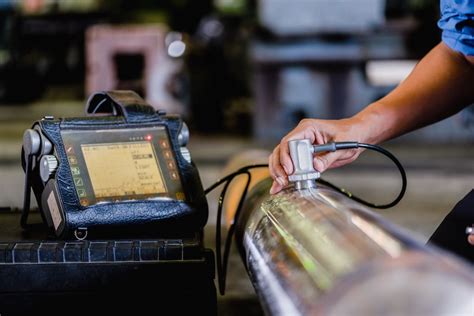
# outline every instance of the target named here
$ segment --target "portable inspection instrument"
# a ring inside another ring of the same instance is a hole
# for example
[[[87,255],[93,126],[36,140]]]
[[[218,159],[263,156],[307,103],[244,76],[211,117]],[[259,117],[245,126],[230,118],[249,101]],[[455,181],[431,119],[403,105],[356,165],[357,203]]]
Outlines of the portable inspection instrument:
[[[206,315],[216,315],[216,295],[214,283],[214,253],[204,245],[203,230],[208,214],[207,203],[198,172],[186,147],[189,135],[186,125],[180,118],[156,111],[133,91],[110,91],[93,94],[87,102],[85,117],[56,119],[48,116],[34,123],[24,134],[22,150],[22,163],[25,173],[24,204],[21,213],[14,210],[0,213],[0,315],[29,315],[36,313],[83,315],[85,311],[112,313],[116,315],[172,311],[176,314],[186,314],[198,310]],[[32,190],[40,211],[30,213],[30,196]]]
[[[26,228],[30,205],[30,187],[35,195],[43,220],[56,236],[63,238],[74,236],[79,240],[94,232],[109,231],[140,230],[166,234],[179,232],[187,233],[200,231],[206,223],[208,215],[207,203],[197,169],[193,165],[189,151],[186,147],[189,137],[188,128],[180,118],[156,111],[133,91],[110,91],[96,93],[89,98],[86,105],[86,117],[57,119],[47,116],[33,124],[32,128],[25,131],[23,139],[22,163],[25,174],[24,206],[21,221],[22,227]]]

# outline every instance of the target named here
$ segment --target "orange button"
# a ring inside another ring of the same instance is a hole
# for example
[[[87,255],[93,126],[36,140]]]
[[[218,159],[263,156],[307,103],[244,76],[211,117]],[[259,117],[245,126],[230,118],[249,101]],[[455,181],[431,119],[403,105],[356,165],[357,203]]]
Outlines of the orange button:
[[[163,150],[163,154],[166,159],[172,159],[172,154],[170,150]]]
[[[178,180],[179,178],[179,177],[177,173],[173,171],[172,173],[171,171],[171,178],[174,180]]]
[[[161,139],[159,142],[160,147],[163,148],[169,148],[169,145],[166,139]]]

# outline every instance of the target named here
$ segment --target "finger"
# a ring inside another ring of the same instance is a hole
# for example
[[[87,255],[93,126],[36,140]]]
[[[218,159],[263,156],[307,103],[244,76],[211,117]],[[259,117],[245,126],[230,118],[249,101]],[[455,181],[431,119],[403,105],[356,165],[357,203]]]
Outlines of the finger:
[[[474,234],[470,234],[468,237],[468,242],[472,245],[474,245]]]
[[[286,174],[286,175],[290,175],[294,172],[294,168],[292,160],[290,154],[289,149],[288,140],[284,138],[280,144],[279,149],[279,158],[280,164],[284,170]]]
[[[272,153],[269,157],[269,168],[271,176],[274,180],[274,181],[278,183],[281,188],[277,189],[275,193],[279,191],[283,187],[287,185],[287,177],[283,175],[283,169],[278,165],[280,164],[275,164],[275,154]]]
[[[275,162],[275,153],[272,153],[269,157],[269,169],[271,177],[275,180],[279,178],[284,177],[284,171],[279,164]]]
[[[276,175],[273,168],[273,151],[269,156],[268,161],[268,166],[270,175],[274,180],[276,177]]]
[[[274,153],[278,151],[278,146],[276,147],[274,151],[269,158],[269,166],[271,166],[271,169],[272,177],[274,180],[274,182],[278,183],[279,187],[275,193],[281,190],[281,188],[285,187],[287,184],[287,177],[279,163],[277,163],[275,157],[279,157]]]
[[[343,166],[352,162],[357,159],[357,158],[360,154],[360,152],[359,151],[355,151],[357,152],[353,155],[348,156],[350,157],[340,157],[329,166],[328,169],[337,168]]]
[[[327,169],[329,169],[338,168],[346,165],[354,161],[354,159],[343,159],[341,160],[337,160],[332,163]]]
[[[272,184],[272,186],[270,190],[270,194],[275,194],[279,192],[283,189],[283,188],[284,187],[277,182],[275,180]]]
[[[274,175],[274,179],[280,178],[284,181],[279,183],[285,184],[286,178],[287,178],[287,174],[285,170],[283,168],[280,162],[280,145],[278,145],[274,150],[272,154],[272,159],[271,164],[272,162],[272,168]]]
[[[313,161],[313,165],[315,169],[319,172],[323,172],[329,168],[330,166],[334,164],[334,162],[338,160],[341,155],[341,153],[335,152],[328,152],[330,153],[325,153],[319,154],[314,156]]]

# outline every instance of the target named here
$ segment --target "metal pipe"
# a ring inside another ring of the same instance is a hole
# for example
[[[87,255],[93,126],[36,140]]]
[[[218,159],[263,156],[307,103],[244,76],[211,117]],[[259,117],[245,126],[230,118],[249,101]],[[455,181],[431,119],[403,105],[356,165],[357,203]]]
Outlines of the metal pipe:
[[[315,188],[298,189],[290,187],[275,195],[269,195],[271,180],[266,178],[256,184],[249,193],[237,225],[236,236],[238,246],[249,275],[267,314],[275,315],[474,315],[474,272],[472,266],[436,248],[426,246],[415,238],[358,203],[337,192],[323,186]],[[231,195],[239,194],[237,185]]]

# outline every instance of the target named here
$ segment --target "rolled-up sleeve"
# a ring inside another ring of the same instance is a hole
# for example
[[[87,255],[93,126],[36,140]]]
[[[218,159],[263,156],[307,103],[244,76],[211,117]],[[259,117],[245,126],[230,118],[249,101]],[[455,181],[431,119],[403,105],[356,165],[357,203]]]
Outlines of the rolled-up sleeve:
[[[474,56],[474,0],[440,0],[441,17],[438,23],[438,25],[442,31],[442,41],[451,48],[468,56]]]

